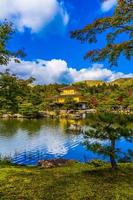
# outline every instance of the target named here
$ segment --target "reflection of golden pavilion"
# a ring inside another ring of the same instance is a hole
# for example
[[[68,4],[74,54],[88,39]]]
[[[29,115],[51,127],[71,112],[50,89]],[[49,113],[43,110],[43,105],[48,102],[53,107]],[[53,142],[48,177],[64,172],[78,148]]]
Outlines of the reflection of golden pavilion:
[[[77,103],[81,104],[83,109],[84,108],[86,107],[86,102],[84,96],[82,95],[81,94],[78,88],[77,88],[73,86],[68,86],[60,89],[58,90],[60,90],[60,94],[59,96],[55,96],[54,98],[54,100],[55,98],[54,103],[60,104],[64,104],[71,101]]]
[[[81,127],[82,125],[82,121],[80,120],[68,119],[64,118],[60,118],[59,120],[59,124],[61,129],[63,132],[64,133],[69,130],[71,129],[69,128],[75,125],[78,127]]]
[[[60,123],[60,127],[64,130],[65,127],[69,125],[69,126],[73,124],[83,125],[81,124],[83,123],[79,120],[70,119],[60,118],[59,123]]]

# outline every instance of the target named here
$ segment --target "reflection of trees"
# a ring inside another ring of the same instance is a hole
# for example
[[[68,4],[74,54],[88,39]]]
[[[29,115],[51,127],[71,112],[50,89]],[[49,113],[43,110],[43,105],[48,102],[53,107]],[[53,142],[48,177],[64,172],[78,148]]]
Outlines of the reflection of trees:
[[[41,127],[47,128],[51,128],[55,130],[55,129],[59,128],[59,120],[57,119],[31,119],[33,120],[25,119],[13,119],[9,120],[0,120],[0,135],[3,136],[10,137],[16,134],[19,130],[21,131],[25,131],[30,135],[39,133],[39,131],[43,128]]]
[[[20,126],[21,122],[22,121],[16,120],[1,120],[0,123],[0,135],[3,136],[9,137],[15,135],[17,132]]]
[[[67,134],[71,135],[76,134],[81,134],[81,131],[72,131],[69,129],[72,124],[76,124],[80,126],[84,125],[83,120],[77,120],[73,119],[61,118],[59,122],[59,126],[60,126],[62,133],[67,135]]]
[[[29,134],[35,134],[40,130],[44,123],[44,121],[42,120],[28,120],[24,119],[26,120],[1,120],[0,123],[0,135],[8,137],[15,135],[18,131],[18,130],[22,130],[27,132]]]
[[[85,139],[86,138],[85,144],[88,148],[89,149],[99,154],[102,154],[109,157],[110,159],[111,165],[114,170],[117,166],[117,161],[120,156],[123,155],[125,156],[126,155],[122,153],[122,149],[116,147],[116,143],[119,139],[123,138],[128,141],[131,142],[133,141],[133,130],[128,128],[127,127],[128,117],[121,115],[112,114],[108,113],[102,113],[104,114],[99,114],[99,116],[95,117],[95,122],[91,125],[96,129],[92,129],[88,131],[85,135]],[[128,157],[130,152],[132,151],[128,151]],[[94,140],[89,140],[89,139],[93,139]],[[132,155],[131,152],[130,155]]]
[[[31,119],[33,120],[23,120],[21,123],[19,128],[24,131],[26,131],[29,135],[33,134],[37,134],[40,130],[43,125],[44,125],[44,121],[42,120],[37,120]]]

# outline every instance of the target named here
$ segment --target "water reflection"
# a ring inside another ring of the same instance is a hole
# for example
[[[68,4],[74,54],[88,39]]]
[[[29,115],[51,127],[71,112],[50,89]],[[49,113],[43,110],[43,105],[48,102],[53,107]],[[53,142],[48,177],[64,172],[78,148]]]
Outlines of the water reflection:
[[[76,135],[69,133],[67,128],[70,122],[65,120],[3,120],[5,121],[0,121],[0,152],[2,156],[9,156],[13,157],[15,162],[24,163],[36,163],[39,155],[39,159],[45,158],[60,157],[67,155],[69,151],[77,146],[81,143],[82,139],[83,138],[81,134],[77,135]],[[27,160],[28,157],[28,162]]]
[[[0,154],[3,156],[8,156],[12,157],[13,162],[21,164],[36,164],[40,159],[53,158],[61,157],[69,159],[77,159],[83,161],[94,158],[95,159],[100,157],[85,149],[85,147],[81,144],[83,141],[83,137],[82,133],[76,134],[69,131],[68,130],[69,125],[76,122],[74,121],[62,119],[58,120],[42,119],[44,120],[0,120]],[[85,125],[86,123],[85,121],[75,121],[80,125]],[[89,124],[88,120],[87,124]]]

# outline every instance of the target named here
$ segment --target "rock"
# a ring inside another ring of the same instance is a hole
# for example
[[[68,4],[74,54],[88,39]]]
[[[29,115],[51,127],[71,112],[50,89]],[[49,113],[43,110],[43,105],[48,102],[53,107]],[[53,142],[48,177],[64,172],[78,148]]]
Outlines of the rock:
[[[57,159],[45,160],[41,160],[38,162],[38,166],[41,166],[43,168],[48,168],[59,167],[64,166],[77,162],[77,161],[72,160],[60,159],[61,158]]]
[[[82,127],[80,125],[76,124],[71,124],[69,128],[67,128],[71,131],[81,131],[82,129]]]
[[[10,114],[4,114],[3,113],[2,118],[7,119],[12,118],[12,115]]]
[[[22,115],[18,113],[17,113],[13,115],[13,118],[23,118],[23,115]]]

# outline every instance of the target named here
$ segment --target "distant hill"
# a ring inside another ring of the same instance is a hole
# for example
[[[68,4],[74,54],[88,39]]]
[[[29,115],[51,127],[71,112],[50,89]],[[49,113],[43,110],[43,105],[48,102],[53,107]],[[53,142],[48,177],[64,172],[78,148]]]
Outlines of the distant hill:
[[[74,85],[79,85],[84,84],[88,86],[89,87],[91,87],[104,84],[105,82],[101,80],[84,80],[86,81],[75,82]]]
[[[113,81],[109,84],[114,84],[112,85],[116,84],[123,87],[132,86],[133,86],[133,78],[122,78],[118,79],[114,81]]]
[[[111,82],[105,82],[101,80],[88,80],[77,82],[76,82],[72,85],[78,85],[76,86],[84,84],[88,86],[89,87],[97,86],[98,85],[107,84],[108,86],[108,84],[112,85],[116,84],[123,87],[133,86],[133,78],[119,78],[121,79],[117,79]]]

